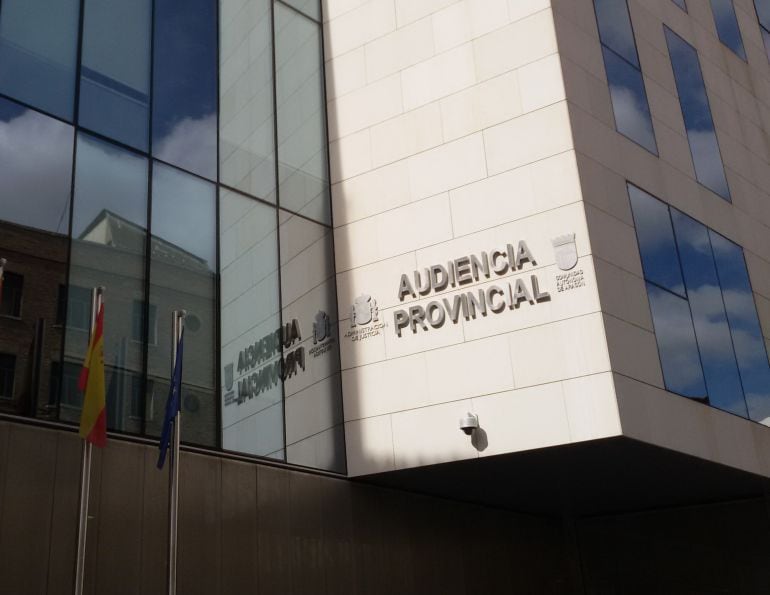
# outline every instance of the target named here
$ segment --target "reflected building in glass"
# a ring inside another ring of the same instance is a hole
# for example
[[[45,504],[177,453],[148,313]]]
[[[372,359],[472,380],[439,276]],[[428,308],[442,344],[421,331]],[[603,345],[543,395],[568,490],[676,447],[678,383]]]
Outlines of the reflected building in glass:
[[[0,0],[0,326],[0,594],[72,593],[80,474],[81,367],[89,343],[92,289],[105,287],[104,358],[109,445],[93,454],[85,593],[165,593],[169,478],[155,466],[170,382],[172,312],[185,309],[177,592],[181,593],[456,594],[770,593],[770,196],[770,0]]]
[[[342,422],[321,39],[318,11],[266,1],[124,2],[57,4],[38,0],[4,3],[0,16],[0,59],[3,173],[4,191],[2,254],[7,260],[3,300],[4,350],[3,411],[77,423],[81,402],[77,379],[88,341],[91,288],[106,288],[105,356],[109,430],[140,436],[158,436],[168,387],[171,312],[179,308],[187,311],[183,404],[184,442],[342,472],[345,468]],[[322,313],[325,349],[311,352],[314,324]]]

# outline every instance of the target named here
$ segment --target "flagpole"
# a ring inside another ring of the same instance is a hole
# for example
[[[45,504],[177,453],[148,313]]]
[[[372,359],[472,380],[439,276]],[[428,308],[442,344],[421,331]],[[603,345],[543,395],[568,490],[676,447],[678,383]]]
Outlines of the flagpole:
[[[176,595],[177,542],[178,509],[179,493],[178,489],[179,477],[179,462],[181,427],[181,394],[179,394],[180,408],[176,414],[173,426],[172,449],[170,460],[169,518],[168,582],[168,595]],[[171,381],[174,382],[174,372],[177,356],[178,343],[184,328],[185,310],[175,310],[172,314],[172,346],[171,369]]]
[[[78,536],[75,584],[75,595],[82,595],[84,584],[85,558],[89,499],[90,489],[90,477],[93,445],[88,440],[83,440],[81,467]],[[96,287],[92,290],[89,340],[95,331],[97,315],[103,301],[104,287]]]

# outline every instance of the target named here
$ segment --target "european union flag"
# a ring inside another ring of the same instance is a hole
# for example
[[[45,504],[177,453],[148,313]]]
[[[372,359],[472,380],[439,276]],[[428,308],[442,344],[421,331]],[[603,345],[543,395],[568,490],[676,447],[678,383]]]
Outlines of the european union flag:
[[[176,418],[181,409],[182,362],[183,360],[183,341],[184,331],[182,331],[178,342],[171,383],[166,405],[165,416],[159,444],[159,456],[157,464],[158,470],[163,468],[170,443],[173,429],[175,425]]]

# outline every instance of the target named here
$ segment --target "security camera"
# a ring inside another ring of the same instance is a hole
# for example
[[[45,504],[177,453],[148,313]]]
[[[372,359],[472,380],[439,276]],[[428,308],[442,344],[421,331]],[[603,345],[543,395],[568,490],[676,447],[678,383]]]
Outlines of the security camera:
[[[471,413],[467,413],[466,415],[462,417],[459,421],[459,428],[467,435],[471,435],[474,430],[478,429],[479,425],[478,416]]]

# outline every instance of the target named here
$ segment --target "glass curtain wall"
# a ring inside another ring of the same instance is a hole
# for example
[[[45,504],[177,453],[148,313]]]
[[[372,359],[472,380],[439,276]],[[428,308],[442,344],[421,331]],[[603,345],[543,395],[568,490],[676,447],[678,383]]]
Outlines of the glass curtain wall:
[[[737,245],[681,212],[669,206],[630,184],[629,192],[652,317],[665,384],[668,390],[740,416],[770,425],[770,368],[742,249]]]
[[[0,173],[5,181],[0,212],[0,257],[8,260],[0,308],[0,412],[78,422],[83,399],[76,383],[88,341],[92,287],[105,286],[105,354],[108,430],[157,437],[169,388],[172,310],[186,309],[182,406],[184,442],[343,472],[345,467],[328,168],[320,5],[317,0],[61,0],[4,0],[0,5]]]

